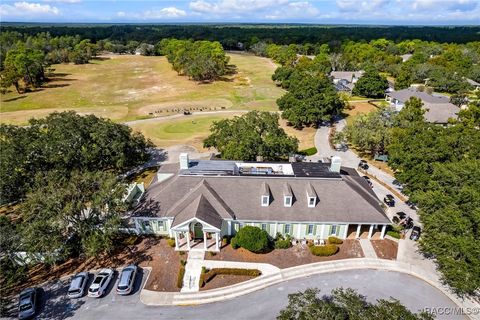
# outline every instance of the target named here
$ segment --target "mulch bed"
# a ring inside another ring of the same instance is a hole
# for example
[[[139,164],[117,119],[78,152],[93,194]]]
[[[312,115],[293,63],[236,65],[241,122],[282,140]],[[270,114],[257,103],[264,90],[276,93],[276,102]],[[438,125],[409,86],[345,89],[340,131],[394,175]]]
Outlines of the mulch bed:
[[[265,254],[256,254],[242,248],[234,249],[229,245],[223,247],[220,252],[213,256],[208,254],[206,256],[206,260],[220,260],[246,262],[268,263],[276,266],[280,268],[286,268],[316,262],[337,260],[351,258],[362,258],[364,255],[360,243],[356,240],[344,240],[343,244],[339,245],[340,249],[338,253],[332,256],[325,257],[315,256],[311,253],[306,245],[297,245],[287,249],[277,249]]]
[[[206,283],[204,287],[200,288],[200,291],[203,291],[213,289],[220,288],[228,286],[249,280],[254,278],[256,278],[252,276],[240,275],[216,275],[216,276],[207,283]]]
[[[392,240],[388,239],[383,239],[385,240],[371,240],[372,245],[378,257],[378,258],[392,260],[396,260],[397,256],[398,247],[398,243]]]
[[[61,277],[77,273],[78,272],[98,269],[106,267],[111,268],[117,268],[131,264],[137,264],[141,267],[153,267],[146,285],[146,289],[161,291],[180,291],[176,284],[177,275],[179,271],[180,263],[180,259],[187,260],[187,254],[182,256],[167,244],[167,240],[154,237],[137,237],[133,243],[119,244],[113,252],[97,257],[86,259],[77,258],[67,260],[60,264],[53,266],[48,266],[40,264],[30,269],[27,275],[27,280],[11,289],[9,288],[3,288],[5,296],[18,293],[24,288],[38,285],[45,282],[55,280]]]

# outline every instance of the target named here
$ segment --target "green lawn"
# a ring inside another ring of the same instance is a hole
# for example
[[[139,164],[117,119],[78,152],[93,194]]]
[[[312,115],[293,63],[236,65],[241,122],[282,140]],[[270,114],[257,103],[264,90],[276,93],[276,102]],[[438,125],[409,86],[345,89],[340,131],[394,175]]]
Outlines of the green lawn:
[[[184,109],[199,110],[243,109],[252,110],[277,110],[276,99],[282,95],[284,91],[276,86],[271,77],[276,67],[269,59],[238,53],[229,53],[230,63],[237,66],[237,73],[228,77],[224,80],[208,84],[200,84],[176,73],[164,57],[150,57],[126,55],[110,55],[86,65],[63,64],[51,66],[54,70],[51,81],[37,91],[19,95],[13,90],[1,96],[0,122],[23,124],[31,117],[42,117],[53,111],[74,110],[80,113],[92,113],[119,121],[125,121],[149,117],[151,113],[161,116],[175,113]]]

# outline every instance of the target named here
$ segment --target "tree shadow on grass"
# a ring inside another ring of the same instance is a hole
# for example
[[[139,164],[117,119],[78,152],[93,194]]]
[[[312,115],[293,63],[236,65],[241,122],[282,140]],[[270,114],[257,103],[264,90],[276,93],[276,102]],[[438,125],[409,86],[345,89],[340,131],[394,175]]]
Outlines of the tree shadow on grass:
[[[3,102],[11,102],[26,98],[27,97],[29,96],[27,95],[22,95],[17,97],[4,100]]]
[[[102,57],[98,56],[96,57],[92,57],[91,60],[100,61],[104,61],[112,59],[109,57]]]

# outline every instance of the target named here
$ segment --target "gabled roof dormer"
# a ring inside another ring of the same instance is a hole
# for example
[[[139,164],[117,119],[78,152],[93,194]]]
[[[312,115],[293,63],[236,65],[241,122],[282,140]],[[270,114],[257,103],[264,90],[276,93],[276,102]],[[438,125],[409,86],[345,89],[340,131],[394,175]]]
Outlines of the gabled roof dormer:
[[[285,183],[284,186],[284,206],[287,207],[291,207],[293,203],[293,194],[291,186],[287,183]]]
[[[271,194],[269,185],[267,183],[263,182],[262,184],[261,191],[261,206],[265,207],[269,206],[270,202],[270,196]]]
[[[309,183],[308,182],[306,191],[307,197],[307,201],[308,207],[312,208],[316,206],[317,202],[317,194],[315,190],[311,184]]]

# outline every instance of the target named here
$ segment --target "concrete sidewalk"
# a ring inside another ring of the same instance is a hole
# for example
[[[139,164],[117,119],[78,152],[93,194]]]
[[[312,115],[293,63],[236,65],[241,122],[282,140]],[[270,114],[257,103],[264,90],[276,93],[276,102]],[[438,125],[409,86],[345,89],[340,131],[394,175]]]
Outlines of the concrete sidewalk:
[[[378,258],[376,253],[374,249],[370,240],[371,239],[360,239],[359,241],[363,251],[365,258],[369,258],[374,259]]]
[[[289,280],[313,275],[321,273],[331,273],[339,271],[361,269],[377,269],[390,271],[404,273],[414,276],[428,283],[439,290],[448,297],[460,307],[467,308],[479,308],[479,305],[475,301],[467,299],[462,300],[443,285],[437,275],[429,270],[405,262],[379,259],[359,258],[341,260],[315,263],[282,269],[275,273],[264,275],[254,279],[233,285],[227,287],[192,293],[170,293],[156,292],[143,289],[140,296],[140,300],[147,305],[193,305],[202,304],[227,300],[259,290],[263,289],[269,286]]]

